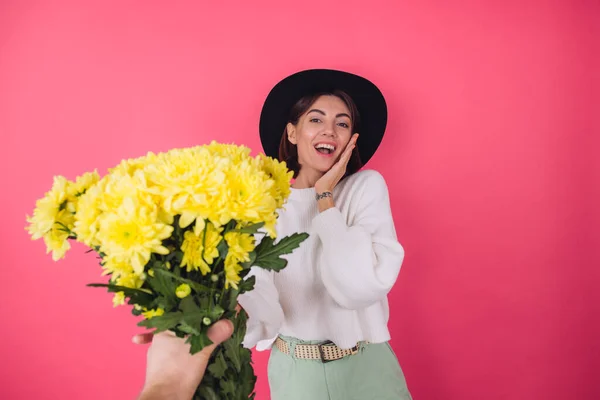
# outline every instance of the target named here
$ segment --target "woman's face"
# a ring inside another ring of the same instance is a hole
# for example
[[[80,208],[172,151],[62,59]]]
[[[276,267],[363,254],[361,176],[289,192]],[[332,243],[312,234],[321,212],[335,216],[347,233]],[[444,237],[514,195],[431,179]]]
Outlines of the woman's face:
[[[332,167],[344,150],[352,135],[352,123],[349,109],[340,98],[330,95],[326,95],[318,98],[312,106],[299,119],[297,125],[288,124],[287,128],[289,141],[297,146],[298,156],[298,161],[301,167],[301,171],[306,173],[308,169],[322,174],[326,172]]]

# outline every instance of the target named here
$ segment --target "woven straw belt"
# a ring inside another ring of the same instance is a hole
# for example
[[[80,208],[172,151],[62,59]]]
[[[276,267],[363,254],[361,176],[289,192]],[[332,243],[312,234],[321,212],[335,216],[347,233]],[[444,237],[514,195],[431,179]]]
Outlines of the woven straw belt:
[[[360,346],[359,342],[355,347],[348,349],[342,349],[340,348],[332,342],[325,342],[320,344],[296,344],[294,352],[294,356],[299,359],[318,360],[322,361],[324,363],[338,360],[348,356],[354,355],[358,353]],[[279,337],[275,340],[275,347],[281,352],[287,355],[291,355],[289,343]],[[363,342],[366,344],[369,342]]]

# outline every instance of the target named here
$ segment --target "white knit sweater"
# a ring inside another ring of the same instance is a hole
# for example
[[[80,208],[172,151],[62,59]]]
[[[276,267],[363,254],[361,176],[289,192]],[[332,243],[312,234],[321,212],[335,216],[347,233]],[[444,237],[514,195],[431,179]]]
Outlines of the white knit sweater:
[[[285,269],[277,273],[253,267],[249,276],[256,276],[255,290],[240,296],[239,303],[250,314],[244,344],[246,348],[268,349],[279,334],[305,340],[330,340],[342,348],[352,348],[358,341],[385,342],[391,338],[387,327],[389,312],[387,295],[397,278],[404,256],[404,251],[397,239],[391,212],[387,187],[384,178],[376,171],[366,170],[350,176],[339,183],[334,192],[335,207],[319,213],[314,189],[293,189],[288,202],[281,211],[277,224],[278,238],[297,232],[307,232],[311,236],[286,258],[289,262]]]

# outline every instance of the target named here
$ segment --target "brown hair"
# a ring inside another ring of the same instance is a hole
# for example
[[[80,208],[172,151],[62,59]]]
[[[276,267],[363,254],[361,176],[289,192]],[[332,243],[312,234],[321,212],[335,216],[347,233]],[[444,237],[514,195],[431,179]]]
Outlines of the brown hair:
[[[309,109],[321,96],[330,95],[337,97],[343,101],[350,111],[351,123],[351,132],[355,133],[358,125],[360,117],[356,106],[353,100],[347,93],[337,90],[330,92],[322,92],[311,95],[306,95],[298,100],[291,109],[288,123],[296,125],[302,115],[308,111]],[[298,176],[300,169],[298,158],[297,146],[292,143],[288,140],[287,123],[280,141],[279,152],[279,161],[285,161],[289,169],[294,172],[294,179]],[[358,150],[357,145],[353,151],[347,166],[345,177],[358,172],[363,165]]]

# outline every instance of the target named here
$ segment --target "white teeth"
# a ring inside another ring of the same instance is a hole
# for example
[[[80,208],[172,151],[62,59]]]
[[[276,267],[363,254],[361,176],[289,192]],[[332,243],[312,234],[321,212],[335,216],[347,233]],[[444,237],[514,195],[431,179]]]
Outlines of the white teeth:
[[[321,143],[315,146],[316,149],[328,149],[334,152],[335,148],[333,145]]]

